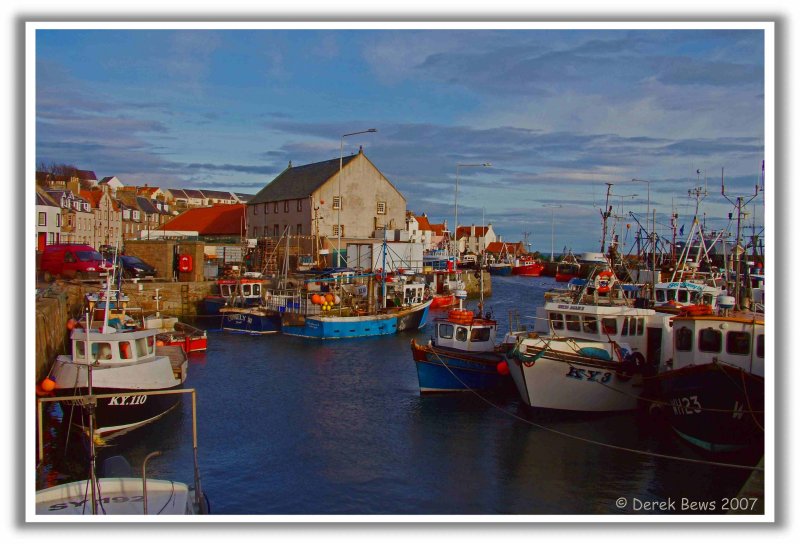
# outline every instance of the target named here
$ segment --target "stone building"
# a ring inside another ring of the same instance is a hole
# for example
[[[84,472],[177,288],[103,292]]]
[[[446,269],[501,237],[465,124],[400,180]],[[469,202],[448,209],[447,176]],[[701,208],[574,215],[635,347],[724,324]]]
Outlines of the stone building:
[[[357,154],[343,157],[341,175],[339,158],[300,166],[289,166],[247,203],[247,236],[251,238],[274,237],[280,236],[288,226],[291,235],[309,235],[327,238],[330,250],[340,249],[344,255],[348,242],[373,238],[376,230],[385,226],[389,229],[405,229],[406,199],[360,150]]]

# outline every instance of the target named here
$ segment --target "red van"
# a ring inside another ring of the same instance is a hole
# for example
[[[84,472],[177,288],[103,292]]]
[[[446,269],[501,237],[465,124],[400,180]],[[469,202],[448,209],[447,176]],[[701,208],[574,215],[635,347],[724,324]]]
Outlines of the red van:
[[[40,269],[44,281],[51,281],[53,277],[75,278],[82,279],[98,277],[101,272],[105,272],[110,265],[99,252],[89,245],[81,244],[55,244],[46,246],[40,260]]]

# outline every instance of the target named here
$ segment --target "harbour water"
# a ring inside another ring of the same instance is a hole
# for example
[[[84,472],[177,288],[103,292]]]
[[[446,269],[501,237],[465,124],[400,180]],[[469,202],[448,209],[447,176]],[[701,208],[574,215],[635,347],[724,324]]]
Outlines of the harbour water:
[[[595,415],[528,410],[516,396],[481,398],[471,393],[421,397],[409,345],[412,338],[425,342],[430,335],[430,326],[419,332],[355,340],[315,341],[277,335],[259,338],[210,331],[208,353],[191,356],[187,386],[198,390],[199,462],[203,487],[210,500],[212,514],[474,514],[662,514],[723,513],[723,500],[734,497],[749,475],[748,471],[637,454],[596,445],[585,440],[691,459],[705,458],[646,415],[629,413]],[[163,452],[148,463],[148,476],[192,482],[191,404],[187,397],[177,410],[153,424],[113,440],[99,450],[100,459],[119,454],[127,457],[135,469],[151,450]],[[544,291],[554,285],[552,278],[494,277],[492,296],[485,305],[499,321],[501,334],[508,328],[509,310],[518,309],[523,322],[543,300]],[[87,476],[81,450],[73,447],[65,458],[51,443],[44,479],[54,484],[59,478],[81,479]],[[646,501],[673,501],[674,507],[645,507]],[[742,456],[724,461],[755,465],[759,460]],[[708,505],[702,509],[685,509],[686,501]]]

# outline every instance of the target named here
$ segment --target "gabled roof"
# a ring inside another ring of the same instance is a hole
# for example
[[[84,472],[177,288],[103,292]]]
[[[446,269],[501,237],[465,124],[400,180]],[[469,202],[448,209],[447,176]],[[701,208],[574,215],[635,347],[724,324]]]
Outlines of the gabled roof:
[[[185,195],[189,198],[191,198],[204,199],[205,197],[202,191],[193,189],[184,189],[183,191]]]
[[[80,195],[84,200],[88,202],[92,208],[99,208],[99,203],[103,195],[103,193],[99,191],[81,190]]]
[[[199,191],[207,198],[224,199],[235,199],[234,195],[230,192],[226,191],[208,190],[203,190]]]
[[[137,207],[143,212],[148,214],[159,213],[159,211],[151,201],[149,198],[142,196],[137,196],[136,201]]]
[[[75,176],[82,180],[97,180],[97,176],[96,176],[95,172],[88,170],[79,170],[75,169]]]
[[[464,237],[468,237],[472,236],[471,232],[472,226],[461,226],[457,228],[456,235],[456,239],[460,239]],[[485,226],[475,226],[475,237],[484,237],[489,227]]]
[[[36,190],[36,205],[56,207],[60,208],[60,196],[58,201],[45,191],[37,187]]]
[[[189,209],[161,227],[165,230],[186,231],[196,231],[201,235],[241,235],[243,226],[246,206],[242,204],[221,204],[209,207]]]
[[[414,216],[419,226],[419,231],[430,231],[432,230],[430,222],[426,216]]]
[[[102,178],[99,182],[99,184],[105,184],[112,180],[113,178],[113,176],[109,176]]]
[[[253,197],[247,204],[256,204],[275,201],[306,198],[339,172],[339,158],[300,166],[291,166],[287,168]],[[348,164],[359,155],[353,155],[342,158],[342,167]]]
[[[243,193],[238,193],[234,193],[241,202],[247,202],[252,199],[255,195],[251,194]]]
[[[445,223],[437,224],[430,223],[431,230],[435,235],[439,236],[443,236],[445,231],[446,231],[446,227]]]
[[[177,199],[178,198],[184,198],[188,199],[189,198],[186,194],[183,189],[175,188],[171,188],[167,190],[172,194],[173,198]]]
[[[525,253],[525,248],[523,242],[510,243],[512,242],[501,242],[495,241],[487,244],[485,251],[489,253],[513,253],[511,254]]]
[[[144,186],[142,187],[137,187],[137,195],[148,197],[150,197],[155,193],[161,189],[158,187]]]

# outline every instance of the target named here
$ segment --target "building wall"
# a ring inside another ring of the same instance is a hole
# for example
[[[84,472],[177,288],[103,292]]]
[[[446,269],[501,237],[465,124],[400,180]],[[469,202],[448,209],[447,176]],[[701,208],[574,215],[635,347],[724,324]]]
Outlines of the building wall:
[[[377,227],[382,227],[385,223],[389,229],[401,229],[405,228],[406,200],[362,153],[359,156],[346,165],[342,172],[341,188],[342,206],[340,213],[340,222],[344,227],[342,238],[370,238]],[[321,202],[319,225],[320,233],[334,240],[333,227],[337,222],[338,211],[333,208],[333,197],[339,195],[339,182],[338,173],[317,190],[314,196],[317,202]],[[377,204],[380,200],[386,203],[386,214],[377,214]]]
[[[270,202],[248,205],[246,209],[247,237],[252,238],[261,238],[265,236],[275,236],[275,225],[278,225],[278,235],[280,236],[287,225],[291,225],[291,234],[296,236],[299,224],[302,230],[301,235],[313,235],[312,228],[313,217],[312,200],[307,197],[302,199],[294,199],[277,201],[277,213],[275,207],[276,202]],[[288,211],[286,211],[285,203],[288,203]],[[298,201],[301,208],[298,212]],[[267,231],[263,230],[266,225]]]
[[[61,212],[61,208],[53,206],[41,205],[36,205],[36,233],[37,249],[40,234],[44,234],[45,238],[45,244],[48,245],[59,243],[61,232],[61,223],[62,217]]]

